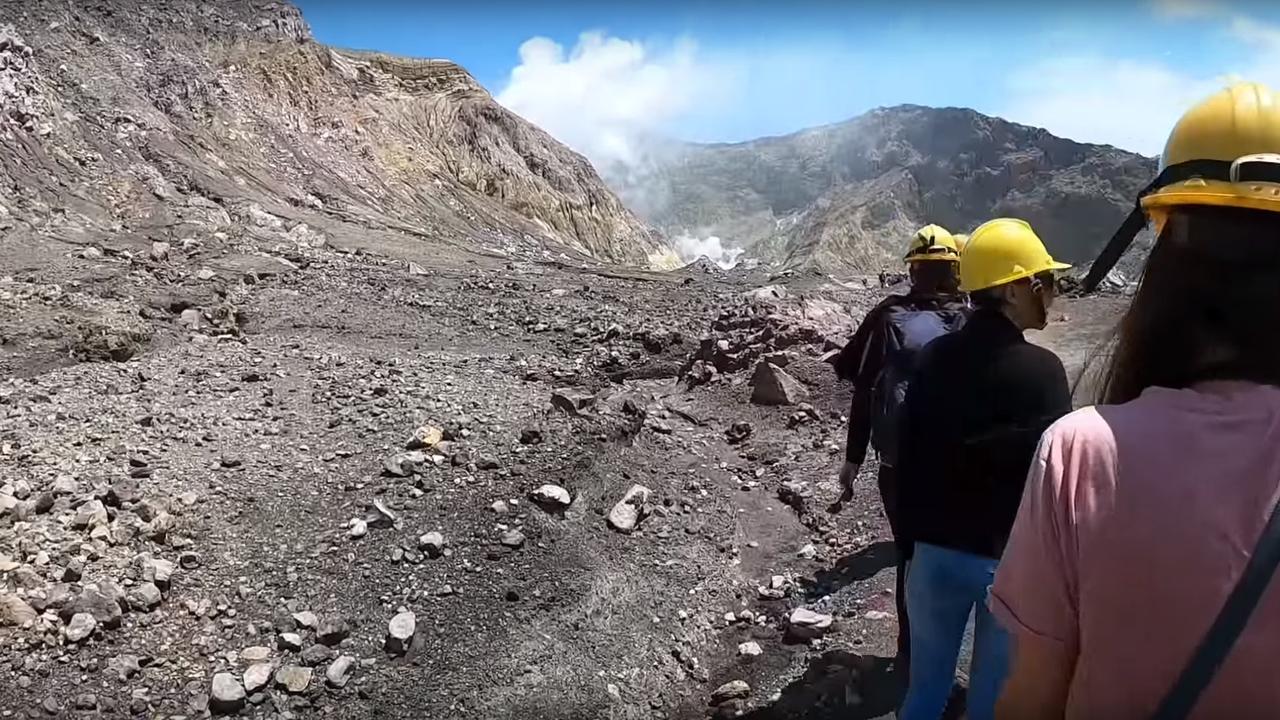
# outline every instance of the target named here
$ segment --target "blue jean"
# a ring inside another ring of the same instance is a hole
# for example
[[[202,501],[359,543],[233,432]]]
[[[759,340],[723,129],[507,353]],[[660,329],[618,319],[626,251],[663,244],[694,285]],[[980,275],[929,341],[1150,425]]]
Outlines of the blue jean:
[[[966,713],[970,720],[992,720],[996,700],[1008,671],[1010,639],[987,608],[987,598],[998,560],[923,543],[917,543],[907,579],[907,604],[911,619],[911,652],[907,694],[899,715],[900,720],[938,720],[943,714],[955,681],[955,670],[969,614],[975,611],[975,635]]]

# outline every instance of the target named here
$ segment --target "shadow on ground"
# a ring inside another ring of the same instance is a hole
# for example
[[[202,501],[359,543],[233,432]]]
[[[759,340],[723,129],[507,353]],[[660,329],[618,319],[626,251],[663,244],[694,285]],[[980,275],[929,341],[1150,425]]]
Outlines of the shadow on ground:
[[[814,659],[804,675],[784,688],[779,699],[771,705],[757,709],[742,717],[752,720],[866,720],[873,718],[891,717],[905,690],[905,673],[896,671],[890,658],[860,655],[843,650],[834,650]]]
[[[896,564],[896,550],[892,541],[883,541],[874,543],[858,552],[843,558],[832,567],[817,573],[806,591],[806,596],[810,600],[834,593],[844,587],[868,579],[884,569],[892,567]]]
[[[786,686],[777,700],[770,705],[758,708],[741,717],[745,720],[861,720],[892,719],[905,694],[907,678],[905,668],[896,667],[891,658],[858,654],[843,650],[833,650],[813,659],[803,676]],[[964,715],[966,690],[958,684],[954,689],[942,720],[957,720]]]

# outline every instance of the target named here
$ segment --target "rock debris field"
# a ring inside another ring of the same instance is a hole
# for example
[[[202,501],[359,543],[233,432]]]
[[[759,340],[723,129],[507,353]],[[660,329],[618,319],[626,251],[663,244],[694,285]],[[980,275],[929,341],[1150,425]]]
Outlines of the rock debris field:
[[[842,453],[847,394],[824,361],[881,292],[815,277],[768,279],[696,265],[674,273],[616,273],[453,257],[415,274],[395,259],[325,248],[311,250],[297,270],[263,279],[220,273],[206,282],[193,273],[176,287],[194,298],[150,315],[149,339],[113,360],[59,359],[38,341],[7,343],[4,359],[11,373],[0,388],[0,716],[632,718],[881,716],[891,710],[898,679],[887,671],[893,636],[892,551],[869,471],[843,515],[826,515]],[[45,282],[9,275],[0,280],[5,334],[19,338],[83,296],[74,287],[111,260],[90,257],[64,266]],[[131,338],[106,315],[104,338]],[[205,283],[223,304],[199,305]]]

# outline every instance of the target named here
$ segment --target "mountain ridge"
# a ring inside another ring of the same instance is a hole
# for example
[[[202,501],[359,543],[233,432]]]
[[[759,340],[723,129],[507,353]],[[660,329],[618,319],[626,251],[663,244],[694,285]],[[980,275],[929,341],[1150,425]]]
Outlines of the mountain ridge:
[[[1088,262],[1131,208],[1138,191],[1155,175],[1156,160],[1109,145],[1082,143],[1059,137],[1042,128],[1017,123],[966,108],[938,108],[905,104],[875,109],[851,119],[786,134],[732,143],[647,143],[645,164],[624,174],[605,169],[602,174],[639,215],[672,236],[682,233],[717,236],[747,249],[746,255],[786,268],[815,267],[838,272],[878,270],[898,264],[904,239],[918,226],[933,221],[961,233],[994,216],[1009,215],[1027,218],[1054,251],[1074,263]]]

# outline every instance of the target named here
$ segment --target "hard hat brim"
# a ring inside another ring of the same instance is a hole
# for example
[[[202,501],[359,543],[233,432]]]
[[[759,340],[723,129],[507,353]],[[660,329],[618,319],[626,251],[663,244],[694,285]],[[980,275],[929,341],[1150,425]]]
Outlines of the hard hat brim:
[[[1280,185],[1272,183],[1234,183],[1225,181],[1194,179],[1154,191],[1142,198],[1141,205],[1148,217],[1160,224],[1171,209],[1181,206],[1194,205],[1248,209],[1276,212],[1280,212]]]
[[[1049,271],[1062,271],[1071,269],[1072,265],[1056,261],[1052,261],[1042,267],[1023,270],[1009,275],[992,282],[978,286],[966,286],[962,280],[960,288],[963,292],[970,293],[1005,285]]]

